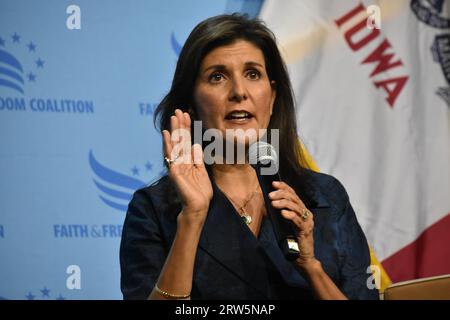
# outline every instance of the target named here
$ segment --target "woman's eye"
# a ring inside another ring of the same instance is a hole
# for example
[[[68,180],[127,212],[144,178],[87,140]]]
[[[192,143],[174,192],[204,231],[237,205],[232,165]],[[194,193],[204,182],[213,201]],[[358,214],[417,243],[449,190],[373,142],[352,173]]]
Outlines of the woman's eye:
[[[209,76],[209,81],[212,82],[219,82],[223,79],[223,75],[219,73],[214,73]]]
[[[248,70],[247,77],[252,80],[256,80],[260,78],[260,73],[256,70],[250,70],[249,72]]]

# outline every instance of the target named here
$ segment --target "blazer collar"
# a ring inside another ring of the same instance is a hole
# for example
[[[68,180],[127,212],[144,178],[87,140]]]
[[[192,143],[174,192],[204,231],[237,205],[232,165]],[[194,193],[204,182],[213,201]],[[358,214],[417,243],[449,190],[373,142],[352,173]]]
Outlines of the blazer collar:
[[[208,215],[203,228],[199,244],[199,247],[206,251],[227,269],[238,277],[244,282],[258,291],[267,298],[268,284],[265,280],[267,276],[266,271],[266,264],[261,254],[261,249],[256,238],[240,217],[234,207],[213,181],[213,187],[214,193],[210,205]]]

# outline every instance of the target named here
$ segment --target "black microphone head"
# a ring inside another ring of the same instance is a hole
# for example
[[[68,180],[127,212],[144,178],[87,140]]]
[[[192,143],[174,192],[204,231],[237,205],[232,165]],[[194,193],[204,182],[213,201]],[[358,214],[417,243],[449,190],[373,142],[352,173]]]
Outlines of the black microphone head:
[[[257,141],[249,146],[248,154],[248,158],[249,162],[252,166],[259,164],[265,166],[269,165],[274,166],[278,169],[278,156],[276,151],[274,147],[270,144],[266,142],[262,141]]]

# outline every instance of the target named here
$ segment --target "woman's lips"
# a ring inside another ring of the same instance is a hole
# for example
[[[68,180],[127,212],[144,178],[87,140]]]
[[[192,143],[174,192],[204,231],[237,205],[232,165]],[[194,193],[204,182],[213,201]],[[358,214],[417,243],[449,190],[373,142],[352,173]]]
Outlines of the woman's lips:
[[[248,117],[250,118],[236,118],[226,119],[224,120],[228,123],[237,124],[243,125],[241,124],[246,124],[252,121],[253,117]]]
[[[225,121],[235,124],[245,124],[249,122],[254,118],[252,114],[250,112],[243,110],[235,110],[229,113],[228,113],[226,117],[225,116]]]

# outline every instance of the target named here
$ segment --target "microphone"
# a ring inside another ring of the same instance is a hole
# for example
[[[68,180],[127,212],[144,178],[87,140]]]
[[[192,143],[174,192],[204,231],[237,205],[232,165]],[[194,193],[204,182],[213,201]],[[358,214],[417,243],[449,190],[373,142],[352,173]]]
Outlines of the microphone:
[[[279,246],[286,258],[291,261],[297,259],[299,254],[299,249],[296,234],[296,230],[293,223],[283,218],[280,212],[271,205],[271,201],[267,194],[275,190],[272,185],[272,181],[282,181],[279,171],[278,155],[274,147],[269,143],[262,141],[257,141],[249,146],[248,157],[249,163],[255,170],[263,194],[268,216],[273,226],[275,235]]]

